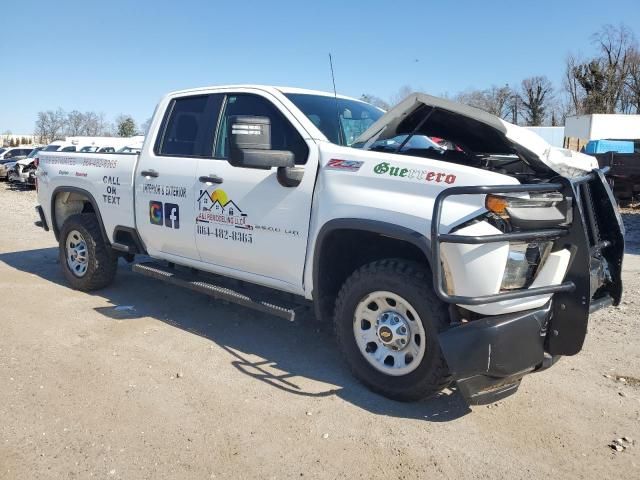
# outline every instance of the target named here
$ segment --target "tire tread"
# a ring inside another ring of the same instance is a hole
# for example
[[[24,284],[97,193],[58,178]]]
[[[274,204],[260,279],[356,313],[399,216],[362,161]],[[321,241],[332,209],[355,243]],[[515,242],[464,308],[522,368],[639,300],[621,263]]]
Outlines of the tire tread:
[[[389,398],[401,401],[416,401],[430,396],[440,391],[451,383],[451,378],[447,364],[441,352],[437,354],[435,363],[428,376],[423,378],[409,390],[400,392],[377,385],[364,379],[345,355],[346,345],[351,339],[344,336],[338,325],[340,318],[340,313],[345,307],[350,293],[354,286],[368,279],[390,274],[400,276],[406,283],[425,290],[425,294],[434,297],[429,303],[431,317],[436,323],[435,328],[439,331],[447,326],[449,317],[445,306],[437,298],[430,287],[430,280],[431,276],[429,270],[416,262],[399,259],[381,259],[365,265],[354,272],[345,282],[339,292],[335,303],[334,318],[334,329],[338,345],[353,375],[373,391]]]

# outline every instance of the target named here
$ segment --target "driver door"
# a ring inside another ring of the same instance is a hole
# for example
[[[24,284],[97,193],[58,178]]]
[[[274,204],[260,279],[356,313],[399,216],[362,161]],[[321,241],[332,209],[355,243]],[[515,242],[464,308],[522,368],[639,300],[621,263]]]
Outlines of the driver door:
[[[312,198],[317,166],[317,148],[314,142],[303,138],[304,130],[273,97],[258,91],[254,93],[228,93],[225,98],[217,130],[213,158],[199,160],[197,176],[201,184],[197,196],[196,244],[202,261],[211,264],[213,270],[253,282],[297,292],[301,292]],[[303,170],[302,180],[296,187],[285,187],[278,181],[277,168],[262,169],[235,167],[229,163],[229,121],[232,116],[268,117],[271,124],[271,146],[273,150],[286,150],[294,153],[296,167]]]

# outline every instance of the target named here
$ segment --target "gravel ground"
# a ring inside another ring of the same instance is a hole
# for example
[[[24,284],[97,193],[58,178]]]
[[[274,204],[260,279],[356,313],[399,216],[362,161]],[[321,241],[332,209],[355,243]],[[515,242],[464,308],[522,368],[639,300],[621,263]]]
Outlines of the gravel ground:
[[[624,275],[626,295],[622,306],[594,315],[583,351],[578,356],[565,358],[550,370],[525,378],[518,394],[494,405],[468,409],[456,392],[414,404],[396,403],[370,393],[353,380],[339,358],[332,337],[311,323],[292,324],[137,276],[123,263],[114,285],[92,295],[70,290],[61,277],[53,235],[34,226],[35,192],[14,190],[0,183],[0,204],[5,205],[0,227],[0,479],[77,478],[425,478],[640,478],[640,259],[640,215],[625,211],[628,244]],[[609,446],[613,440],[624,437],[622,450],[618,452]]]

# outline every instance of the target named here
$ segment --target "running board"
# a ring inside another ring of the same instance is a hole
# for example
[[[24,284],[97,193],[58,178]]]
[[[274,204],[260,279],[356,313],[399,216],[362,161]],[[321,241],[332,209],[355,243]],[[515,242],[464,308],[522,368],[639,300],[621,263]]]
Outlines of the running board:
[[[278,306],[261,299],[260,295],[256,295],[251,287],[241,289],[223,286],[212,280],[206,273],[197,271],[189,270],[184,270],[154,262],[146,262],[133,265],[132,270],[137,273],[177,286],[208,295],[216,299],[234,303],[283,318],[289,321],[295,321],[296,311],[304,307],[295,305],[291,302],[278,302],[288,304],[284,306]],[[255,291],[261,288],[256,286]]]

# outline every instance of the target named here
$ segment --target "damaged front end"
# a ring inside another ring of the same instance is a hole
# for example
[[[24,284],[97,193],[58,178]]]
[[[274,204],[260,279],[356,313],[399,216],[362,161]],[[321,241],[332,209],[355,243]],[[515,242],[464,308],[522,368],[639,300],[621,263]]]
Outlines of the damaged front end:
[[[587,155],[551,146],[536,134],[481,110],[444,99],[418,93],[411,95],[370,126],[355,142],[360,148],[458,164],[502,175],[518,181],[509,185],[490,185],[494,177],[487,176],[488,184],[449,187],[436,197],[431,223],[431,263],[435,291],[439,298],[450,305],[451,327],[439,334],[442,351],[460,390],[470,404],[488,403],[515,392],[523,375],[549,367],[559,356],[575,354],[581,350],[585,338],[589,314],[597,309],[618,304],[622,294],[621,271],[624,248],[623,225],[609,186],[596,161]],[[485,202],[477,217],[456,219],[456,205],[471,204],[478,205]],[[452,199],[444,216],[442,212],[446,199]]]
[[[576,354],[581,350],[586,334],[589,314],[601,308],[619,304],[622,292],[621,272],[624,248],[623,225],[602,170],[594,170],[586,175],[568,178],[558,177],[551,183],[496,186],[454,187],[443,191],[435,201],[432,228],[432,260],[434,283],[438,297],[451,305],[476,306],[546,295],[551,299],[543,306],[530,310],[499,315],[477,316],[456,323],[440,334],[441,348],[460,391],[470,404],[488,404],[515,392],[524,375],[550,367],[559,356]],[[563,280],[549,285],[530,284],[525,288],[504,289],[493,295],[467,296],[455,295],[447,288],[440,247],[447,244],[466,244],[477,245],[504,242],[528,242],[550,242],[551,252],[568,251],[571,257]],[[556,197],[561,194],[564,213],[563,218],[522,221],[509,232],[492,235],[470,235],[440,232],[441,215],[445,199],[459,195],[530,195],[551,191]]]

